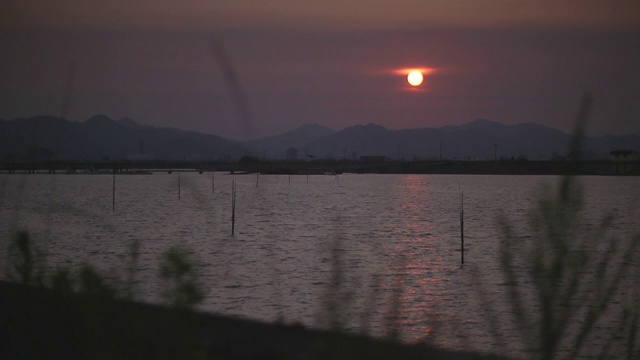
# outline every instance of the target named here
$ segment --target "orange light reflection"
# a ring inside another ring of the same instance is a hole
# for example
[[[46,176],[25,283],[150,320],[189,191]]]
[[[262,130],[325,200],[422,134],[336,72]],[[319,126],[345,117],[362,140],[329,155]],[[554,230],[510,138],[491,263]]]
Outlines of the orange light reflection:
[[[436,314],[433,301],[440,297],[432,294],[441,291],[441,279],[437,278],[434,269],[440,267],[439,261],[434,261],[434,244],[430,230],[432,226],[428,219],[429,209],[429,188],[427,178],[420,176],[406,176],[401,188],[399,209],[402,213],[403,223],[399,224],[401,237],[394,244],[392,249],[395,259],[387,267],[387,277],[392,283],[394,289],[401,289],[399,301],[400,311],[398,324],[404,340],[419,341],[433,336],[435,328]]]
[[[424,76],[437,72],[437,69],[433,68],[423,67],[409,67],[405,68],[401,68],[392,70],[392,73],[397,75],[401,75],[405,76],[409,74],[410,72],[417,71],[421,72]]]

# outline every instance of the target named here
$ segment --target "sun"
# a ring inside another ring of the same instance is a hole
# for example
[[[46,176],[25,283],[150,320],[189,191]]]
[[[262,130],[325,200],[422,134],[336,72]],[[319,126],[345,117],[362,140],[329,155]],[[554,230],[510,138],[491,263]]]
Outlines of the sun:
[[[430,67],[420,66],[413,66],[411,67],[407,67],[397,68],[390,70],[390,73],[397,75],[401,75],[407,82],[410,86],[408,87],[403,87],[404,89],[415,90],[425,90],[425,77],[429,76],[439,71],[439,69],[434,68]]]
[[[416,87],[422,84],[424,79],[423,75],[420,71],[416,70],[412,70],[414,71],[409,72],[407,76],[407,80],[409,84],[415,87]]]

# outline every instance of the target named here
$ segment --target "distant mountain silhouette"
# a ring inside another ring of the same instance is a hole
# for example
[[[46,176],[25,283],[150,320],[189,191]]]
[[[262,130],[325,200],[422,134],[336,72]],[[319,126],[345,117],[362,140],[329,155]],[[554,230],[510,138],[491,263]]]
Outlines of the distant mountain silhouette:
[[[337,131],[319,125],[307,124],[282,134],[244,142],[232,141],[218,136],[183,130],[142,125],[127,117],[116,121],[104,115],[96,115],[82,123],[72,122],[54,116],[39,116],[9,120],[0,120],[0,161],[10,159],[20,161],[60,159],[95,161],[106,160],[227,160],[236,161],[244,155],[265,156],[270,159],[284,159],[287,148],[296,148],[301,159],[307,153],[315,158],[352,159],[364,156],[383,156],[390,159],[484,159],[525,157],[531,160],[546,160],[565,155],[569,145],[570,135],[559,130],[532,123],[508,125],[485,119],[479,119],[462,125],[433,128],[390,130],[375,124],[353,126]],[[640,135],[607,135],[585,138],[585,158],[608,157],[610,151],[620,149],[640,150]]]
[[[302,146],[317,158],[359,158],[363,156],[384,156],[391,159],[471,159],[518,158],[522,157],[532,160],[547,160],[564,155],[568,149],[570,137],[567,133],[538,124],[528,123],[506,125],[493,121],[481,119],[458,126],[447,126],[439,128],[431,128],[396,130],[390,130],[375,124],[353,126],[324,136]],[[600,137],[590,137],[585,139],[584,158],[609,157],[609,151],[622,148],[640,151],[640,136],[634,135],[617,136],[609,135]]]
[[[131,128],[142,128],[147,127],[149,126],[142,125],[127,117],[121,119],[116,121],[119,124],[126,127]]]
[[[285,156],[287,148],[295,148],[299,150],[301,154],[307,145],[323,137],[336,133],[331,129],[323,126],[312,124],[307,124],[281,134],[275,136],[260,138],[249,142],[246,144],[261,156],[264,155],[261,152],[267,151],[267,156],[271,158],[280,158]]]
[[[28,161],[34,157],[34,153],[38,155],[34,160],[41,161],[50,159],[95,161],[100,160],[134,160],[138,159],[159,160],[205,160],[236,159],[249,151],[243,144],[214,135],[168,128],[158,128],[141,125],[128,118],[115,121],[104,115],[95,115],[83,123],[73,122],[51,116],[38,116],[0,122],[0,161],[9,158],[19,161]]]
[[[462,125],[456,126],[455,125],[451,126],[445,126],[438,129],[446,131],[454,131],[476,129],[482,129],[494,131],[499,131],[505,128],[506,125],[495,121],[484,119],[478,119]]]

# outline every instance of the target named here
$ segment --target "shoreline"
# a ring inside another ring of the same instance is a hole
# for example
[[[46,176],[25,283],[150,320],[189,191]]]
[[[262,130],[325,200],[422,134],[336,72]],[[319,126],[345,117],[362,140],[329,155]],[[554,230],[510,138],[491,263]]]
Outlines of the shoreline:
[[[227,172],[231,174],[302,175],[335,175],[344,173],[365,174],[470,174],[503,175],[591,175],[618,176],[640,176],[640,161],[587,160],[581,161],[532,161],[524,159],[504,160],[492,161],[476,160],[426,160],[404,161],[378,160],[380,161],[362,160],[345,161],[341,160],[284,161],[261,160],[249,163],[172,161],[131,162],[127,161],[105,162],[65,162],[35,163],[0,163],[0,174],[68,174],[109,175],[115,173],[119,175],[149,175],[154,173],[197,172],[201,174],[213,172]]]

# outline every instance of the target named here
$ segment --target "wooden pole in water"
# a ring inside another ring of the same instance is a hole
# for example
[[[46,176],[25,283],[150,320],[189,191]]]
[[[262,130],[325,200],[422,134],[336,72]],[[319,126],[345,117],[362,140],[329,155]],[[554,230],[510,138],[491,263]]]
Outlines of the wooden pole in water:
[[[461,192],[461,199],[460,216],[461,236],[461,265],[465,264],[464,263],[464,219],[463,198],[463,192]]]
[[[113,169],[113,175],[112,194],[112,211],[116,210],[115,209],[115,198],[116,180],[116,167],[114,164]]]
[[[260,172],[256,173],[256,187],[260,186],[259,185],[259,177],[260,173],[258,173]]]
[[[291,174],[289,174],[288,177],[288,182],[290,185],[291,179]]]
[[[212,193],[216,192],[215,191],[215,173],[212,172]]]
[[[180,200],[181,196],[181,188],[180,177],[180,173],[178,173],[178,197]]]
[[[236,186],[235,179],[233,179],[232,182],[232,236],[234,235],[235,225],[235,217],[236,197]]]

